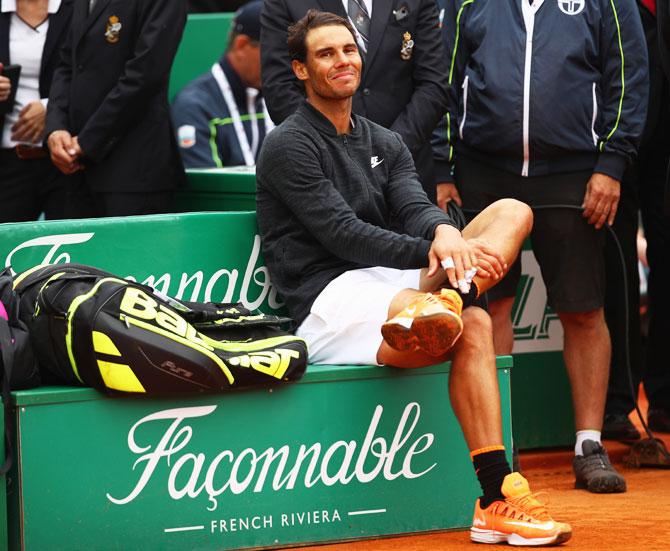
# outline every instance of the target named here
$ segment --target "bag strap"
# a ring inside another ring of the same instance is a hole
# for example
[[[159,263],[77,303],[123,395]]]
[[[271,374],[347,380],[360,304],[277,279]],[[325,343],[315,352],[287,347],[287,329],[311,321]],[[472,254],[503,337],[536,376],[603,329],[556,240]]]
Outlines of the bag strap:
[[[5,458],[4,462],[0,468],[0,475],[6,474],[10,469],[12,465],[13,447],[13,427],[11,422],[12,416],[10,388],[10,383],[14,360],[13,345],[8,323],[4,318],[0,318],[0,351],[2,359],[3,368],[2,385],[2,394],[5,422]]]
[[[67,264],[56,264],[40,266],[35,267],[28,273],[17,274],[16,278],[20,281],[15,285],[18,292],[23,293],[29,288],[36,284],[43,282],[59,272],[63,273],[62,278],[80,279],[100,277],[117,277],[110,273],[99,269],[79,264],[69,263]]]

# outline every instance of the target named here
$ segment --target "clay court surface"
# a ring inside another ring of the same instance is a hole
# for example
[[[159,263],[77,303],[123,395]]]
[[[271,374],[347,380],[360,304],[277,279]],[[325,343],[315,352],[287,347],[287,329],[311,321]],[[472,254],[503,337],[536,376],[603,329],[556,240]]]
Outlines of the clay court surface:
[[[555,549],[602,551],[632,550],[641,551],[670,551],[670,469],[626,469],[621,462],[630,447],[616,442],[605,442],[613,464],[626,476],[628,491],[624,494],[596,495],[573,489],[574,480],[571,468],[572,450],[537,450],[520,453],[521,470],[529,480],[533,491],[547,491],[550,499],[549,508],[554,518],[571,524],[573,528],[572,540]],[[305,551],[406,551],[460,550],[515,549],[508,546],[491,546],[470,544],[468,531],[446,532],[301,548]],[[670,433],[656,435],[663,439],[670,451]],[[641,410],[646,412],[646,402]]]

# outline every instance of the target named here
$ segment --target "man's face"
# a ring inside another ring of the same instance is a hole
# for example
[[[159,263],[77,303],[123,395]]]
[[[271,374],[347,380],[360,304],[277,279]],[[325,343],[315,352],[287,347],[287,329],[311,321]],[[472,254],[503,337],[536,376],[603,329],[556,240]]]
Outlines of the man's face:
[[[261,87],[261,67],[260,44],[259,42],[252,42],[249,47],[249,51],[248,55],[249,61],[249,85],[260,90]]]
[[[307,53],[305,64],[298,61],[293,61],[293,68],[298,78],[304,82],[308,96],[316,95],[326,99],[345,99],[353,96],[359,86],[362,63],[354,37],[346,27],[341,25],[333,25],[311,29],[307,34],[305,42]]]

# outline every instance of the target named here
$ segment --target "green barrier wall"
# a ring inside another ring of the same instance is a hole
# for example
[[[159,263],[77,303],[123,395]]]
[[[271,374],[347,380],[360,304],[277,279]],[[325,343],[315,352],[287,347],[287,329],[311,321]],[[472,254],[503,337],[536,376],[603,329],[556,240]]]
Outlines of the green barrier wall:
[[[255,210],[256,206],[255,167],[244,167],[240,166],[208,169],[187,169],[187,186],[176,193],[174,202],[175,210],[182,212],[207,211],[224,211]]]
[[[90,389],[44,388],[14,393],[15,415],[20,445],[18,469],[13,476],[21,490],[11,492],[8,516],[11,548],[33,550],[230,549],[352,539],[468,526],[478,488],[465,443],[448,401],[448,363],[421,370],[397,370],[368,366],[310,366],[302,382],[275,388],[168,399],[105,397]],[[261,260],[254,212],[190,214],[0,225],[0,257],[20,271],[38,263],[73,262],[92,264],[152,285],[167,294],[191,300],[242,300],[249,306],[272,311],[282,307]],[[511,451],[510,375],[511,357],[498,359],[505,445]]]
[[[218,60],[223,53],[227,45],[230,26],[234,15],[233,13],[216,13],[212,14],[189,14],[180,45],[174,60],[169,83],[169,98],[172,99],[177,92],[196,77],[209,70],[214,62]]]

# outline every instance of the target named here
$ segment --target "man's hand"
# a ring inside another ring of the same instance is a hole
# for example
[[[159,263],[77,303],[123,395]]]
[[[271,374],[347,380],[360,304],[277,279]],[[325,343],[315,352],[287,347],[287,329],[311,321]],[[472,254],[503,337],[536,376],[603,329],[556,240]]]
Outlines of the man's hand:
[[[2,63],[0,63],[0,102],[6,101],[9,97],[11,92],[11,82],[9,78],[4,76],[1,74],[4,67]]]
[[[16,141],[34,143],[39,143],[44,131],[46,116],[46,110],[41,101],[34,101],[27,104],[20,112],[18,120],[12,127],[11,139]]]
[[[583,217],[587,218],[589,224],[594,224],[596,229],[600,229],[606,221],[611,226],[614,222],[620,196],[620,182],[611,177],[601,173],[594,173],[588,182],[586,192],[582,206],[584,208]]]
[[[503,256],[492,246],[490,242],[485,239],[476,238],[466,240],[477,258],[477,275],[483,278],[490,277],[497,280],[503,277],[507,267],[507,263]]]
[[[445,211],[447,210],[447,204],[453,200],[460,207],[462,207],[462,201],[455,184],[453,183],[438,183],[436,187],[437,195],[437,206],[441,209]]]
[[[435,275],[441,267],[445,269],[449,281],[452,287],[461,289],[462,293],[469,291],[469,285],[466,280],[466,273],[477,266],[477,259],[474,251],[457,228],[442,223],[435,229],[435,236],[428,254],[429,264],[428,277]]]
[[[48,145],[54,165],[65,174],[71,174],[84,168],[77,160],[82,154],[77,138],[70,135],[70,133],[64,130],[58,130],[51,133],[48,138]]]

